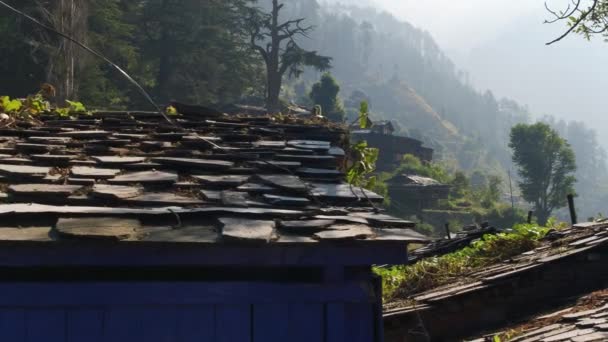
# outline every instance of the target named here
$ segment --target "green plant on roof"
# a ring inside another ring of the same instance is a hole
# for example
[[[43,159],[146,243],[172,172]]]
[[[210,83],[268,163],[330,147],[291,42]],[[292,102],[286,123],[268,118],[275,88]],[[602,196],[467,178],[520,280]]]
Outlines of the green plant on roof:
[[[17,112],[22,108],[23,104],[19,99],[12,99],[11,100],[9,96],[2,96],[0,99],[1,112],[8,114],[10,113]]]
[[[521,224],[513,227],[511,231],[493,235],[489,234],[474,242],[470,246],[458,251],[441,256],[424,259],[412,265],[399,266],[388,268],[375,268],[374,271],[383,278],[383,298],[388,301],[395,298],[408,298],[418,293],[459,280],[464,280],[469,273],[508,259],[538,247],[540,241],[551,229],[532,224]]]
[[[353,160],[351,165],[346,174],[348,183],[357,186],[372,189],[375,187],[378,177],[370,175],[376,171],[376,164],[379,154],[379,149],[368,147],[367,141],[360,141],[350,147],[351,153]],[[361,128],[367,128],[369,120],[368,106],[367,102],[363,101],[360,106],[359,119],[359,124]]]
[[[48,99],[55,97],[55,89],[50,85],[44,84],[39,92],[35,94],[29,95],[24,99],[12,99],[8,96],[0,96],[0,113],[8,115],[9,120],[9,124],[19,121],[38,122],[36,116],[44,113],[51,114],[55,114],[61,117],[68,117],[74,114],[91,114],[87,109],[83,103],[76,101],[66,100],[66,106],[62,107],[56,106],[51,104]],[[5,121],[4,125],[7,125]]]
[[[62,117],[68,117],[72,114],[83,113],[89,114],[89,112],[87,112],[86,107],[80,102],[65,100],[68,105],[67,107],[60,108],[56,108],[54,111]]]
[[[178,115],[178,113],[177,109],[173,106],[168,106],[165,110],[165,114],[173,116]]]

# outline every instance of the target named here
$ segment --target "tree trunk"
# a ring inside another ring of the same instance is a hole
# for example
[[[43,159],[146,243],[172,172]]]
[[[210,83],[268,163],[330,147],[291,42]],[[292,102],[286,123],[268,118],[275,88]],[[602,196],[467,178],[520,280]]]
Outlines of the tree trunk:
[[[60,103],[67,99],[76,99],[78,96],[78,73],[83,63],[83,52],[74,44],[66,40],[62,39],[57,40],[56,36],[47,36],[45,41],[49,48],[53,50],[47,69],[47,81],[55,86],[57,90],[57,101]],[[40,3],[41,11],[45,16],[50,25],[59,31],[65,33],[70,36],[79,41],[85,42],[88,28],[88,5],[87,1],[65,0],[61,0],[53,6]],[[59,48],[56,47],[58,43]]]
[[[171,59],[170,55],[172,52],[169,46],[170,42],[167,24],[165,22],[166,18],[160,18],[160,24],[161,36],[159,44],[160,57],[159,62],[159,67],[157,77],[157,87],[158,97],[161,101],[166,102],[169,100],[169,84],[171,72]],[[168,8],[168,1],[164,0],[161,5],[164,13]]]
[[[280,110],[279,99],[282,83],[282,76],[279,71],[280,65],[280,45],[281,41],[279,35],[278,26],[279,12],[280,8],[277,0],[273,0],[272,21],[271,28],[271,48],[268,55],[268,59],[266,63],[267,67],[267,99],[266,103],[267,109],[270,113],[278,112]]]
[[[281,87],[281,77],[278,72],[273,70],[269,69],[267,73],[267,81],[268,85],[266,105],[268,112],[274,113],[280,110],[280,106],[279,99]]]
[[[551,212],[545,209],[536,209],[537,220],[539,225],[544,226],[545,226],[548,221],[549,217],[550,219]]]

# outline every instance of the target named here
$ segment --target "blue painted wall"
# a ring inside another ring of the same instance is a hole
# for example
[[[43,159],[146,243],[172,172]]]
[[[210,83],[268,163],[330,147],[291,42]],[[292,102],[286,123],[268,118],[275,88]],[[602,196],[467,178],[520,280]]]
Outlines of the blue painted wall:
[[[184,342],[299,341],[339,341],[368,342],[375,341],[375,297],[368,284],[359,280],[334,284],[228,283],[54,283],[0,283],[0,342],[136,342]]]

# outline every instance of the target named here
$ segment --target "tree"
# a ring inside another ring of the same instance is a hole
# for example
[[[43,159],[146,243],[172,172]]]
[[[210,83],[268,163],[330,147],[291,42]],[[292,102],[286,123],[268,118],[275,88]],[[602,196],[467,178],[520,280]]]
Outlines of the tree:
[[[515,125],[511,130],[509,147],[513,150],[513,160],[518,166],[521,179],[519,185],[524,199],[534,205],[534,209],[540,224],[545,224],[553,211],[566,205],[567,194],[575,192],[573,186],[576,180],[573,174],[576,170],[575,155],[570,145],[545,123],[537,123],[532,125],[522,124]]]
[[[342,122],[345,115],[345,111],[341,102],[338,96],[340,89],[339,85],[333,76],[329,73],[324,73],[319,82],[314,84],[310,93],[310,97],[315,105],[320,105],[324,115],[333,121]]]
[[[237,101],[241,96],[248,95],[257,89],[256,84],[261,83],[262,66],[255,52],[249,48],[249,24],[245,19],[251,10],[251,0],[226,0],[222,1],[204,0],[153,0],[142,2],[141,15],[137,17],[138,29],[138,43],[142,52],[142,69],[151,73],[147,77],[157,99],[163,102],[173,100],[210,105],[224,104]]]
[[[251,8],[249,19],[251,47],[260,54],[266,66],[267,83],[266,92],[266,102],[267,110],[272,112],[279,110],[279,97],[283,78],[288,71],[291,77],[299,77],[303,71],[303,66],[311,66],[320,71],[324,71],[330,68],[331,58],[319,55],[316,51],[305,51],[296,41],[296,37],[300,36],[307,37],[308,33],[312,31],[313,26],[302,26],[306,18],[293,19],[280,22],[280,11],[285,5],[277,0],[273,0],[271,13],[263,13],[258,9]]]
[[[549,23],[553,23],[561,21],[567,21],[568,29],[561,35],[555,39],[546,44],[549,45],[558,42],[573,32],[584,35],[588,40],[594,35],[601,35],[608,38],[608,0],[592,0],[588,1],[574,0],[570,3],[570,1],[564,10],[556,10],[551,8],[547,5],[545,5],[547,9],[553,18],[544,22]]]

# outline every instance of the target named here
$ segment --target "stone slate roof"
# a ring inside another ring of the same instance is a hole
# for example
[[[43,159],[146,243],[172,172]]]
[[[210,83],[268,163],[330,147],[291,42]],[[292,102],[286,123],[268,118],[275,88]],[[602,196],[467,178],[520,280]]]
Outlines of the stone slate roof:
[[[170,125],[157,113],[141,112],[100,112],[70,120],[47,116],[39,117],[42,124],[0,129],[0,241],[53,241],[69,239],[99,239],[155,242],[226,243],[242,242],[312,244],[330,240],[393,241],[420,241],[426,238],[411,230],[413,223],[375,212],[371,206],[382,203],[382,197],[371,192],[352,188],[344,182],[338,167],[344,159],[344,151],[340,146],[345,132],[338,127],[300,123],[276,123],[268,117],[229,116],[211,112],[201,116],[190,110],[179,111],[188,114],[175,117],[183,130]]]
[[[568,229],[550,232],[537,248],[495,264],[463,274],[455,275],[442,281],[442,285],[430,289],[424,285],[419,289],[411,288],[401,294],[401,298],[384,304],[385,337],[387,341],[458,341],[483,337],[476,341],[606,341],[606,297],[605,292],[608,273],[605,263],[608,247],[608,222],[592,222],[575,225]],[[605,294],[590,307],[586,302],[572,306],[572,299],[603,289]],[[557,312],[564,317],[547,319],[546,313],[558,310],[565,305],[572,308],[567,312]]]
[[[554,341],[575,342],[608,341],[608,289],[595,292],[580,298],[574,305],[569,305],[565,308],[533,318],[528,322],[512,327],[505,331],[491,334],[471,341],[478,342],[494,341],[494,336],[508,336],[507,340],[513,342],[547,342]]]
[[[415,175],[405,174],[401,174],[391,179],[391,182],[397,183],[403,186],[422,187],[431,187],[436,186],[447,187],[447,185],[443,184],[436,180],[432,178]]]
[[[397,300],[385,305],[386,314],[389,315],[411,310],[432,308],[435,304],[465,295],[470,295],[490,289],[502,283],[506,280],[524,276],[532,272],[540,270],[562,259],[574,257],[579,254],[586,253],[608,245],[608,222],[577,224],[566,230],[550,232],[544,240],[540,247],[507,260],[455,278],[448,284],[419,293],[411,294],[411,297],[405,300]]]

